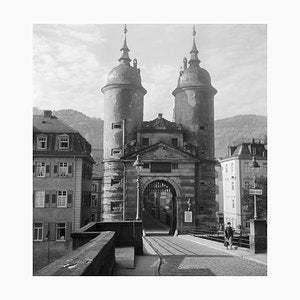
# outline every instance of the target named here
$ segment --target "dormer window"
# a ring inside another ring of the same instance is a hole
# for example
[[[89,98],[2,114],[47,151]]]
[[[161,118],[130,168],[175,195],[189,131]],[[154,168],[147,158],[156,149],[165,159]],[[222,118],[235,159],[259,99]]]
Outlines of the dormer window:
[[[46,150],[47,146],[47,136],[38,136],[37,139],[37,149],[40,150]]]
[[[59,149],[62,150],[67,150],[69,147],[69,136],[65,135],[61,135],[63,136],[59,136]]]

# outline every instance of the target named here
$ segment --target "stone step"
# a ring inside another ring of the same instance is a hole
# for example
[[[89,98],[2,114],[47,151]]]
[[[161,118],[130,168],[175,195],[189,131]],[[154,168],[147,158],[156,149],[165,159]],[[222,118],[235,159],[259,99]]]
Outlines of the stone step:
[[[115,250],[115,255],[117,267],[120,269],[133,269],[135,266],[135,256],[134,247],[116,247]]]

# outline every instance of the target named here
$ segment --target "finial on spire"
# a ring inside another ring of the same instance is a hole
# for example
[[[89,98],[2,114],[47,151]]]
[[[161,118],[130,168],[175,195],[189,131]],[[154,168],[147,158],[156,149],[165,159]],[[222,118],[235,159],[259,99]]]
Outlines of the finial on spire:
[[[124,26],[124,42],[123,47],[119,50],[122,51],[122,54],[119,60],[121,64],[125,64],[130,65],[131,58],[130,60],[128,53],[130,51],[127,45],[126,36],[127,31],[127,27],[125,23]]]
[[[190,66],[191,64],[195,64],[199,65],[200,61],[198,57],[198,55],[199,51],[197,49],[195,39],[196,34],[195,25],[193,25],[193,29],[192,33],[193,39],[193,44],[191,52],[190,50],[191,57],[189,61]]]
[[[193,25],[192,37],[193,36],[197,35],[196,34],[195,25]]]

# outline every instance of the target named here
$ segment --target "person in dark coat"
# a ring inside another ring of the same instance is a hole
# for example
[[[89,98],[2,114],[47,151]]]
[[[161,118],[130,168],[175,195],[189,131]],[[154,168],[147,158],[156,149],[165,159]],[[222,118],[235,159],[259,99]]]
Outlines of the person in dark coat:
[[[230,250],[232,250],[233,234],[233,230],[231,226],[231,224],[232,223],[228,222],[224,232],[225,234],[225,243],[226,249],[228,249],[228,245],[230,246]]]

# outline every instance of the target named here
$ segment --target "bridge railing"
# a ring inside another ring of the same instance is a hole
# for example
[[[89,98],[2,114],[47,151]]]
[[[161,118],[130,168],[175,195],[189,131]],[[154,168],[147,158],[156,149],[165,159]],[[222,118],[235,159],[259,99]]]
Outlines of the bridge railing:
[[[224,231],[216,230],[217,229],[204,230],[197,228],[192,228],[186,233],[197,237],[214,241],[224,243],[225,236],[224,235]],[[240,230],[234,232],[233,241],[233,245],[236,246],[240,247],[249,248],[250,247],[249,242],[249,233]]]

